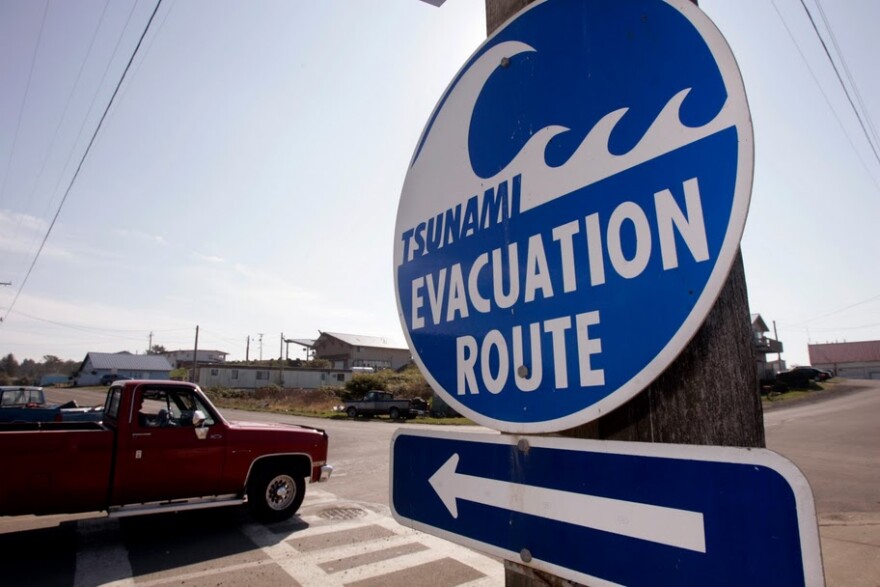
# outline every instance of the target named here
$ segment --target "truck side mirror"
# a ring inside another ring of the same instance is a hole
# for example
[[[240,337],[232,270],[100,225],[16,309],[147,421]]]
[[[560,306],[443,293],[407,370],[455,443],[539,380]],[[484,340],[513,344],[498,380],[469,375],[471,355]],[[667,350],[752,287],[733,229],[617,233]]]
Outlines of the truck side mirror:
[[[205,414],[200,410],[195,410],[193,414],[192,421],[194,427],[196,435],[199,440],[203,440],[207,438],[208,430],[204,425],[206,418]]]

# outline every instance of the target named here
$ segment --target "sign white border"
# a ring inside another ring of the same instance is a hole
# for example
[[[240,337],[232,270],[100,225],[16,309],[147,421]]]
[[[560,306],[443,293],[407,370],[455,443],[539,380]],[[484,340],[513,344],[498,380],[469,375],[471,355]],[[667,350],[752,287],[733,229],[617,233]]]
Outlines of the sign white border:
[[[805,583],[806,587],[823,587],[825,583],[817,519],[813,494],[808,481],[802,472],[788,459],[769,449],[592,440],[561,437],[481,434],[430,430],[398,429],[391,439],[390,488],[390,506],[394,519],[403,525],[479,551],[581,583],[590,585],[613,586],[618,584],[537,559],[524,563],[519,552],[514,552],[405,517],[397,512],[394,505],[394,476],[397,465],[393,456],[395,443],[400,436],[416,436],[466,442],[504,445],[515,448],[522,439],[532,447],[616,455],[664,458],[695,461],[753,465],[768,468],[782,476],[791,488],[795,499]],[[431,489],[426,482],[426,496]]]
[[[414,360],[430,385],[453,408],[461,414],[479,424],[508,433],[541,433],[562,431],[595,420],[619,407],[642,391],[662,373],[680,354],[699,330],[715,303],[726,281],[739,249],[750,202],[754,165],[753,129],[744,84],[732,51],[721,33],[707,15],[689,0],[661,0],[677,10],[694,25],[706,43],[717,64],[728,93],[728,106],[734,113],[739,138],[737,168],[732,209],[726,232],[715,265],[703,291],[689,315],[663,348],[645,367],[628,381],[602,399],[578,411],[559,418],[536,422],[514,422],[497,419],[476,411],[461,402],[450,392],[444,389],[432,375],[419,355],[411,338],[402,306],[397,278],[397,249],[400,245],[396,240],[393,267],[398,314],[406,340]],[[481,44],[474,54],[480,51],[517,18],[550,0],[538,0],[509,19]],[[464,72],[464,65],[447,87],[428,121],[434,120],[455,82]],[[430,122],[420,137],[419,146],[430,129]]]

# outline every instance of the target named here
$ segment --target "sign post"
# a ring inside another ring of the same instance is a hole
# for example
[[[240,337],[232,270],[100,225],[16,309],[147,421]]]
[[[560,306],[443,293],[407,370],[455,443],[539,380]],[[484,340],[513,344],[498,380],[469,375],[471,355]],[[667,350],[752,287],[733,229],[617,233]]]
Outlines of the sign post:
[[[739,246],[750,197],[753,157],[751,121],[741,79],[730,49],[709,20],[688,0],[630,1],[486,0],[489,38],[459,72],[441,98],[417,146],[403,188],[395,232],[395,280],[399,313],[413,356],[436,393],[457,410],[482,425],[517,435],[553,433],[574,437],[718,446],[761,447],[764,439],[743,266]],[[521,505],[512,515],[521,521],[536,517],[601,532],[609,530],[589,525],[602,513],[591,496],[572,498],[590,519],[559,519],[553,507],[561,489],[521,478],[462,473],[464,447],[408,489],[418,497],[431,490],[447,518],[470,507],[502,509],[505,499]],[[525,556],[507,558],[507,585],[557,584],[559,576],[578,581],[606,575],[538,562],[529,548]],[[393,491],[401,495],[405,463],[417,456],[393,451]],[[650,506],[640,510],[649,522],[628,539],[644,541],[657,519],[650,500],[621,500]],[[811,549],[804,567],[808,584],[821,583],[821,558]],[[575,468],[575,484],[589,484],[589,470]],[[518,475],[521,462],[510,457],[500,462]],[[544,439],[516,436],[517,443],[538,446]],[[424,523],[395,506],[402,522]],[[622,583],[664,583],[627,575]],[[690,516],[675,514],[675,522],[688,527]],[[545,503],[548,516],[540,516],[533,504]],[[438,485],[455,486],[453,493],[436,492]],[[609,482],[621,483],[619,475],[608,469]],[[748,518],[756,513],[747,507],[736,511]],[[675,543],[662,546],[688,550],[687,543]],[[545,464],[542,472],[551,479],[554,468]],[[662,487],[668,474],[651,478]],[[692,461],[713,461],[706,452]]]

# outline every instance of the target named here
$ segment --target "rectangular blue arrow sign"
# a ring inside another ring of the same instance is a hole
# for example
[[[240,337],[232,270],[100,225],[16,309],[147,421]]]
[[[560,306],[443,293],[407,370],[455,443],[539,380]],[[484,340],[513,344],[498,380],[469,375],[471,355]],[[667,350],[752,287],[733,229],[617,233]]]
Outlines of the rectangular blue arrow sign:
[[[769,450],[600,441],[562,438],[399,430],[391,442],[391,504],[394,517],[401,524],[580,583],[610,585],[824,585],[814,502],[807,480],[793,464]]]

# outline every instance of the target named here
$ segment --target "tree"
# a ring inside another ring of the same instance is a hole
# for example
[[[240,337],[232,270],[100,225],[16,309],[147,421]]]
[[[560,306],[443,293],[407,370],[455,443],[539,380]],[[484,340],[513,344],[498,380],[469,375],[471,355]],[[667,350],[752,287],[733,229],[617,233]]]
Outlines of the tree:
[[[146,354],[153,355],[157,355],[167,353],[166,348],[162,345],[154,345],[149,349],[148,349]]]
[[[56,371],[60,370],[61,366],[63,365],[63,361],[59,357],[52,355],[44,355],[43,358],[43,371],[48,372]]]
[[[19,368],[19,364],[12,353],[10,353],[4,357],[0,361],[0,370],[8,376],[13,378],[17,373]]]

